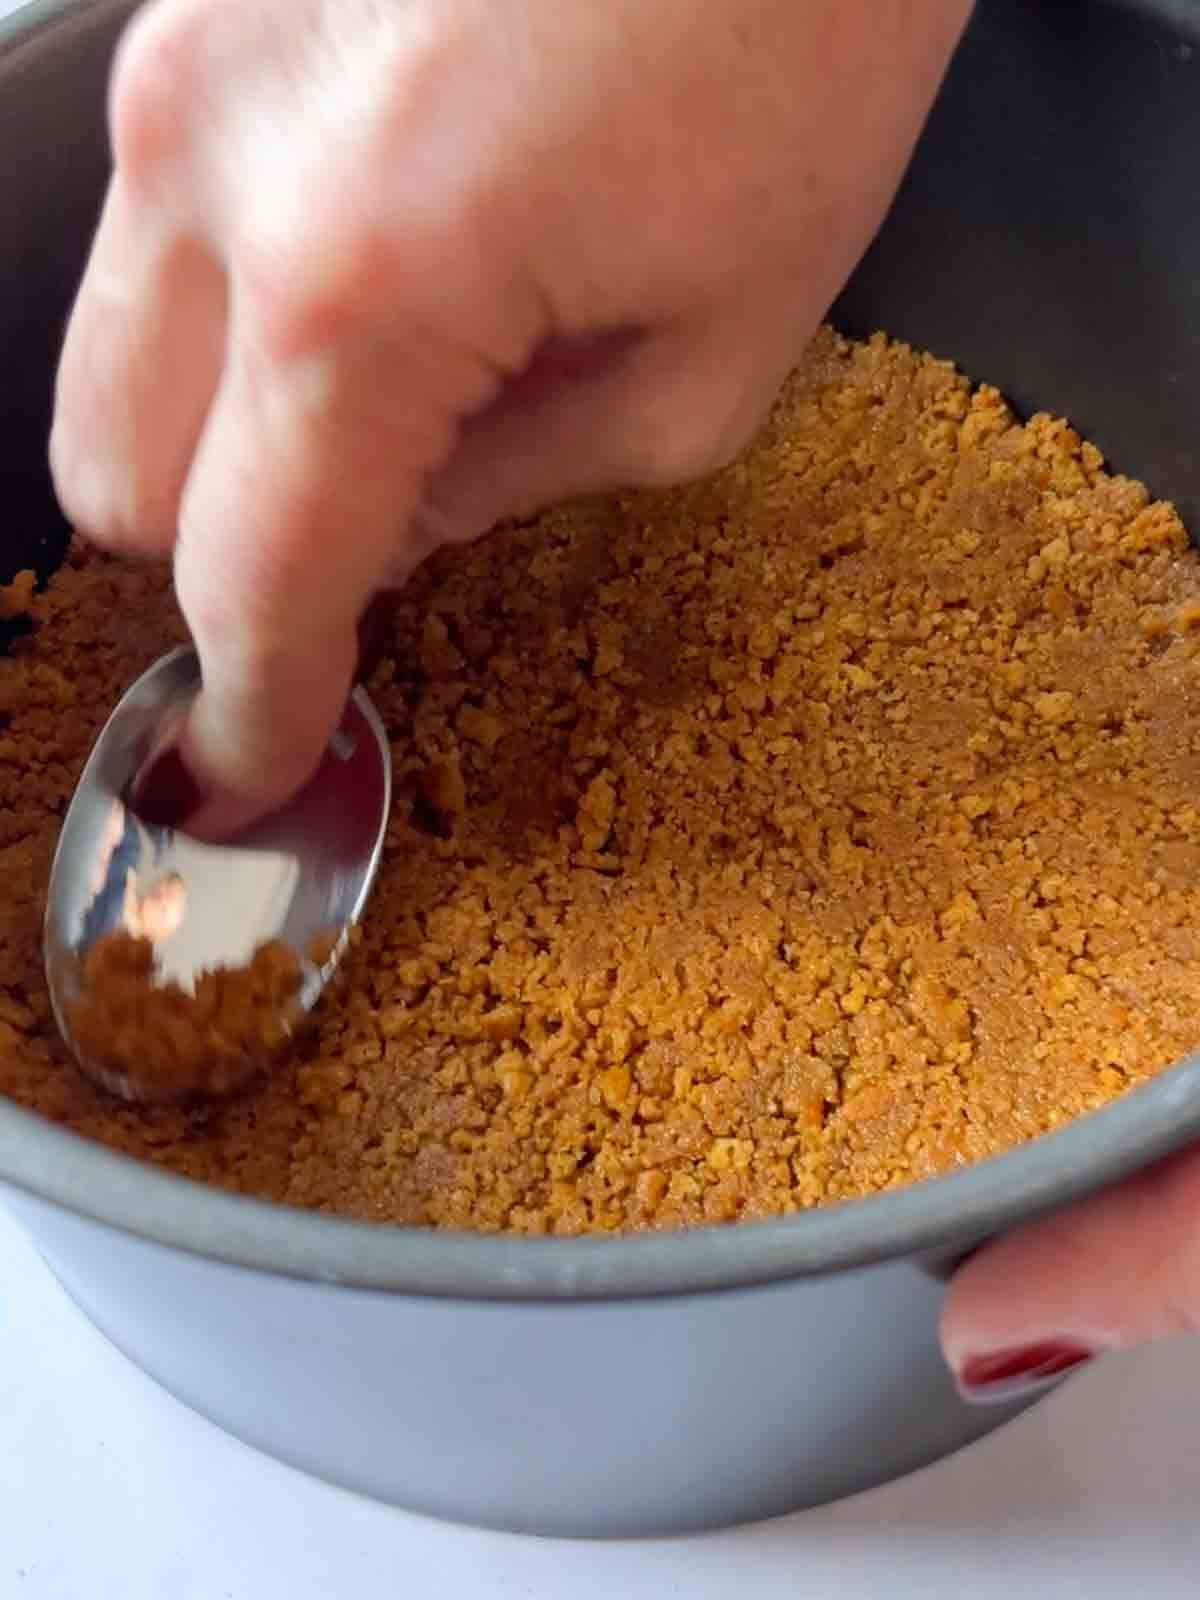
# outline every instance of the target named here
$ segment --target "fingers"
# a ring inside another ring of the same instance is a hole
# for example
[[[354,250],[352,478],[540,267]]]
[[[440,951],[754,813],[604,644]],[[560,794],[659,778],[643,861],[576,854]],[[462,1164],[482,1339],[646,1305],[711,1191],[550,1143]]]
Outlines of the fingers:
[[[200,245],[131,203],[119,175],[110,187],[85,277],[70,321],[59,369],[50,453],[55,485],[65,514],[80,531],[109,548],[140,555],[166,555],[173,545],[182,486],[219,377],[224,344],[225,294],[223,270]]]
[[[437,346],[416,329],[351,360],[344,354],[271,357],[252,336],[235,335],[228,366],[184,498],[175,574],[179,597],[202,656],[205,689],[179,745],[194,807],[186,826],[199,835],[228,833],[294,792],[314,770],[341,714],[357,654],[356,625],[371,595],[385,585],[396,587],[434,544],[479,533],[499,518],[571,494],[617,485],[675,482],[698,474],[732,455],[759,421],[795,351],[772,318],[770,338],[757,343],[740,325],[644,337],[621,333],[554,348],[488,407],[479,403],[497,384],[483,361]],[[420,398],[415,409],[405,409],[405,394]]]
[[[1190,1150],[1096,1197],[985,1246],[960,1269],[949,1289],[942,1322],[942,1343],[948,1362],[969,1399],[1003,1400],[1036,1388],[1096,1354],[1200,1329],[1200,1150]]]
[[[447,350],[416,330],[350,354],[335,347],[284,360],[264,344],[253,308],[242,306],[220,387],[183,496],[176,559],[176,589],[201,657],[204,688],[179,742],[179,754],[195,785],[187,828],[199,836],[227,834],[291,796],[313,772],[342,714],[358,655],[357,624],[370,598],[391,570],[428,474],[449,450],[460,411],[478,402],[490,379],[470,356]]]
[[[440,540],[473,538],[507,516],[523,515],[569,496],[611,489],[674,484],[692,479],[723,464],[746,442],[768,408],[783,377],[813,329],[790,310],[772,321],[744,318],[653,333],[622,330],[584,340],[559,341],[542,352],[529,371],[508,385],[498,403],[464,423],[453,457],[430,484],[426,522]]]

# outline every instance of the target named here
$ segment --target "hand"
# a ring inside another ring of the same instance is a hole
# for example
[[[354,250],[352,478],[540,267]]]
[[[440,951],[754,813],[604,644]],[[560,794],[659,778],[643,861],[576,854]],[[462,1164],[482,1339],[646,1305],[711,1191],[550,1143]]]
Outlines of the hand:
[[[401,579],[434,547],[574,492],[681,480],[718,465],[743,444],[877,226],[894,190],[970,6],[958,0],[443,0],[160,0],[134,20],[113,72],[111,119],[116,171],[63,353],[50,455],[64,509],[80,528],[111,549],[174,555],[177,592],[203,661],[204,688],[179,749],[195,782],[192,830],[216,832],[282,801],[310,775],[341,712],[352,669],[356,618],[375,589]]]
[[[985,1246],[962,1267],[951,1284],[943,1315],[942,1340],[947,1359],[967,1397],[978,1401],[1003,1400],[1030,1393],[1101,1353],[1200,1329],[1200,1151],[1193,1148],[1097,1196]]]

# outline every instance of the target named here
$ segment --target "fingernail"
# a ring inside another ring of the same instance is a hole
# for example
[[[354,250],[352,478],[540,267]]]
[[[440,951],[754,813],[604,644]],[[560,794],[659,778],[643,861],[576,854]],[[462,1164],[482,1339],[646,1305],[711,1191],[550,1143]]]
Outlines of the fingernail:
[[[1016,1347],[982,1356],[968,1357],[956,1375],[959,1391],[964,1399],[973,1404],[998,1404],[1029,1397],[1091,1360],[1096,1352],[1073,1340],[1048,1340],[1022,1347]]]
[[[157,756],[135,782],[129,801],[130,808],[140,820],[152,826],[181,828],[196,815],[208,796],[184,762],[177,746],[171,744]]]

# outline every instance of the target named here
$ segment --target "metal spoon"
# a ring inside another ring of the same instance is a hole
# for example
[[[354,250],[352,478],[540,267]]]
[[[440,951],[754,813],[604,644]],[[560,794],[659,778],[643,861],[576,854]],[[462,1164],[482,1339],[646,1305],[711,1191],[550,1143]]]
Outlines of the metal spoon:
[[[345,713],[316,774],[295,800],[224,845],[205,844],[169,827],[146,824],[129,809],[129,792],[166,727],[178,720],[200,688],[200,665],[194,650],[183,647],[158,660],[125,694],[93,747],[65,817],[50,877],[44,928],[44,955],[51,1002],[60,1031],[84,1071],[130,1100],[156,1097],[128,1073],[118,1076],[81,1056],[72,1038],[69,1017],[81,990],[83,961],[102,935],[124,931],[153,941],[156,982],[177,984],[189,993],[202,973],[220,968],[244,968],[262,944],[278,939],[301,958],[300,1009],[312,1009],[348,947],[350,930],[362,914],[379,864],[390,806],[391,756],[385,729],[363,686],[365,658]]]

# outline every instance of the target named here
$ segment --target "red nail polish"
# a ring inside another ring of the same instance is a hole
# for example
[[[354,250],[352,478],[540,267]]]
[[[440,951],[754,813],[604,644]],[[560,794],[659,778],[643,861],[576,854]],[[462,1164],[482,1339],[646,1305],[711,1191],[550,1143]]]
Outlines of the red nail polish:
[[[140,820],[152,826],[182,828],[199,810],[207,796],[185,764],[176,745],[167,747],[136,780],[129,800],[130,808]]]
[[[1092,1359],[1096,1353],[1074,1340],[1049,1340],[966,1359],[956,1378],[963,1398],[973,1403],[1000,1403],[1026,1397],[1049,1385]]]

